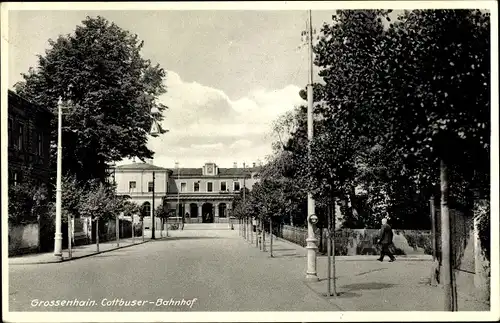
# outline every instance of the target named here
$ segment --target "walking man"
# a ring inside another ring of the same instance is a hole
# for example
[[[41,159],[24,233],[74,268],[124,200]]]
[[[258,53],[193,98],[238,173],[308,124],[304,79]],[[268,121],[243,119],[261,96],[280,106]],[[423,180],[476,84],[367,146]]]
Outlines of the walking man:
[[[253,232],[256,232],[257,225],[257,221],[256,217],[252,217],[252,220]]]
[[[380,232],[378,241],[381,245],[381,254],[379,259],[378,257],[378,261],[382,262],[386,254],[390,258],[389,262],[391,262],[395,261],[395,256],[391,253],[390,248],[393,242],[393,235],[392,228],[387,223],[387,219],[385,218],[383,219],[382,220],[382,226]]]

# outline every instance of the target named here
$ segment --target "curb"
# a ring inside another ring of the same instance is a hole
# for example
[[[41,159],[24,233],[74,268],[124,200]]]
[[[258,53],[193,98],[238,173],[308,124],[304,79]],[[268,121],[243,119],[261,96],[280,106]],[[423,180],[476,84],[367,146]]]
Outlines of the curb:
[[[92,253],[80,256],[69,258],[64,258],[60,260],[48,261],[43,261],[27,263],[17,263],[9,264],[9,266],[28,265],[48,264],[57,263],[67,262],[69,261],[76,260],[89,257],[108,252],[129,247],[143,244],[152,241],[151,239],[145,241],[141,241],[137,243],[125,245],[102,251]],[[156,240],[162,240],[167,238],[169,237],[161,237],[163,238],[155,239]]]

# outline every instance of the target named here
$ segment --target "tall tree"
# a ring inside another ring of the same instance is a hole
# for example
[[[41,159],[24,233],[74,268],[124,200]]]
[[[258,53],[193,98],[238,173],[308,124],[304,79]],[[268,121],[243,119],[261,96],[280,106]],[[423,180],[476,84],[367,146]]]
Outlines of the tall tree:
[[[160,67],[141,57],[142,42],[134,35],[101,17],[93,18],[87,17],[72,35],[58,36],[57,41],[49,40],[50,47],[43,56],[39,54],[37,69],[31,68],[27,74],[23,74],[24,81],[17,85],[16,90],[19,94],[39,104],[51,109],[57,114],[57,103],[59,97],[70,102],[63,118],[63,167],[65,171],[76,175],[80,181],[96,178],[104,183],[106,176],[107,164],[129,157],[150,158],[154,155],[146,146],[153,119],[162,120],[162,114],[151,115],[151,108],[156,107],[161,113],[166,107],[157,101],[157,97],[166,91],[163,82],[166,72]],[[57,141],[57,117],[52,123],[53,137]]]
[[[381,91],[380,100],[374,100],[376,108],[392,126],[386,134],[398,149],[407,164],[413,166],[410,173],[421,186],[432,188],[438,180],[439,173],[441,191],[442,277],[446,298],[445,310],[456,310],[456,296],[451,265],[454,256],[453,245],[456,241],[451,241],[448,194],[456,207],[466,210],[471,190],[489,181],[489,172],[490,120],[490,31],[489,14],[478,10],[416,10],[406,13],[393,25],[380,45],[384,55],[378,66],[379,83],[388,85]],[[485,194],[489,197],[489,188],[480,187]]]

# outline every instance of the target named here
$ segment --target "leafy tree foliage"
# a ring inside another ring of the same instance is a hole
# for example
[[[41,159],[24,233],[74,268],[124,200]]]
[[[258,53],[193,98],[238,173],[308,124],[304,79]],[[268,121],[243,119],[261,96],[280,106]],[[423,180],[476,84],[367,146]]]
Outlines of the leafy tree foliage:
[[[79,181],[85,182],[95,178],[105,183],[107,164],[129,157],[150,158],[154,155],[146,146],[153,119],[161,121],[161,114],[151,115],[151,108],[156,107],[161,113],[166,107],[156,101],[158,96],[166,91],[162,81],[166,74],[162,68],[141,57],[142,42],[134,35],[101,17],[94,18],[88,17],[76,29],[74,34],[61,36],[56,40],[49,40],[50,47],[43,56],[38,55],[38,66],[23,74],[24,82],[17,84],[16,92],[34,102],[51,109],[57,114],[57,103],[59,97],[68,102],[68,109],[64,112],[63,123],[63,166],[65,171],[76,175]],[[54,140],[57,140],[57,118],[54,118],[52,126]],[[52,155],[55,164],[55,150]]]
[[[34,185],[34,184],[30,177],[25,177],[26,180],[15,185],[10,185],[8,193],[9,194],[8,205],[8,221],[11,223],[16,224],[32,222],[37,222],[39,218],[45,215],[50,207],[49,197],[47,188],[43,185]]]
[[[114,218],[124,211],[124,199],[120,196],[116,196],[112,190],[104,184],[97,181],[95,181],[90,185],[90,189],[86,191],[80,200],[80,214],[95,219],[106,220]]]
[[[475,10],[419,10],[407,11],[388,24],[390,10],[342,10],[333,16],[332,22],[323,26],[319,41],[314,49],[322,83],[314,85],[314,128],[315,138],[311,143],[311,160],[308,159],[308,148],[306,108],[301,106],[278,122],[278,140],[274,158],[267,167],[272,170],[262,177],[267,179],[253,199],[258,207],[271,200],[268,194],[282,194],[271,182],[293,177],[303,200],[307,189],[312,190],[320,210],[334,198],[340,202],[346,226],[371,227],[378,225],[381,217],[390,216],[394,226],[402,228],[429,228],[428,200],[431,195],[439,196],[439,183],[440,162],[445,160],[449,171],[449,184],[453,198],[452,207],[470,208],[471,190],[479,190],[483,197],[489,197],[490,109],[489,14]],[[276,172],[276,160],[286,160],[282,172]],[[299,94],[305,99],[305,90]],[[284,203],[277,198],[274,203]]]

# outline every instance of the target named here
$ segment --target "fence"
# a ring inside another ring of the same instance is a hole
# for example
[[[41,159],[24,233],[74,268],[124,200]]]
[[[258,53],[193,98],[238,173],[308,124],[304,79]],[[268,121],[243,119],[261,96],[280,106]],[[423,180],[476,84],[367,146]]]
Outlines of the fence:
[[[378,254],[379,250],[376,243],[379,231],[378,229],[342,229],[335,232],[335,254],[340,256],[343,255],[370,255]],[[431,236],[431,232],[426,230],[393,230],[394,236],[393,240],[396,254],[402,255],[421,254],[432,254]],[[281,228],[277,228],[274,233],[279,237],[302,246],[306,247],[307,229],[282,224]],[[327,229],[317,229],[315,235],[318,240],[318,251],[326,255],[327,249]]]
[[[482,216],[481,212],[471,208],[462,210],[450,208],[450,234],[452,241],[451,245],[452,249],[451,257],[453,270],[458,290],[466,290],[479,300],[489,300],[489,278],[490,266],[489,262],[485,257],[482,245],[479,238],[477,224],[477,218]],[[441,232],[440,209],[439,200],[437,200],[435,206],[436,248],[437,259],[441,262],[441,248],[442,248],[440,236]],[[474,201],[475,205],[484,201],[479,199]]]

